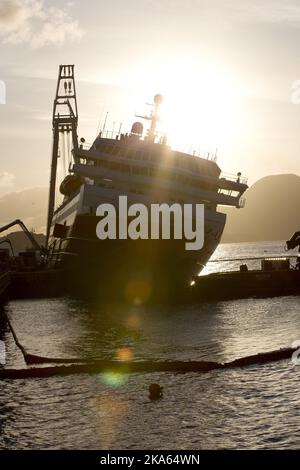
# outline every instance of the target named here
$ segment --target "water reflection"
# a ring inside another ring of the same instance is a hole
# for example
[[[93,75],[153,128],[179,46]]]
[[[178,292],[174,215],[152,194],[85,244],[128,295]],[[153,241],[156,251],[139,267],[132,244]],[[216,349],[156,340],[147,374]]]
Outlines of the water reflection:
[[[42,356],[66,358],[71,357],[116,359],[122,361],[149,359],[173,359],[182,360],[211,359],[223,356],[228,334],[235,334],[230,329],[224,327],[224,316],[229,317],[224,303],[207,303],[201,305],[169,308],[163,307],[151,308],[112,304],[105,307],[90,303],[66,298],[31,302],[12,302],[8,307],[8,314],[20,341],[28,352]]]

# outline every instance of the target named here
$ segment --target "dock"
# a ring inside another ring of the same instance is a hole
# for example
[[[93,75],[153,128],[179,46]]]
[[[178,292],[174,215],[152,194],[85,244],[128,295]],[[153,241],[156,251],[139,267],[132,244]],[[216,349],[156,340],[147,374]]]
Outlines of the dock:
[[[240,265],[239,270],[227,270],[194,276],[191,283],[187,283],[180,289],[175,289],[168,298],[167,302],[174,303],[195,303],[206,301],[231,300],[245,298],[261,298],[300,295],[300,270],[299,255],[265,258],[261,257],[211,260],[210,263],[217,263],[224,268],[224,263],[229,262],[231,267],[234,261],[236,266]],[[108,292],[100,288],[85,292],[85,280],[80,277],[79,284],[74,281],[74,273],[71,269],[51,268],[44,262],[40,262],[35,250],[20,253],[18,257],[9,258],[9,251],[1,249],[0,253],[2,262],[2,275],[0,271],[0,299],[7,295],[11,300],[18,299],[37,299],[69,295],[87,299],[107,300],[112,298],[122,300],[121,292]],[[261,261],[261,269],[249,268],[247,262]],[[156,303],[153,297],[150,302]],[[290,262],[293,258],[297,262]]]
[[[300,295],[300,271],[292,269],[284,270],[255,270],[218,272],[194,277],[188,290],[184,289],[181,294],[176,292],[176,302],[183,303],[191,303],[195,302],[232,300],[246,298],[261,298]],[[18,299],[35,299],[64,296],[74,294],[68,273],[64,270],[54,269],[44,269],[33,271],[17,271],[0,275],[0,287],[11,300]],[[99,291],[97,296],[102,297]]]
[[[44,269],[29,271],[16,271],[12,272],[10,285],[8,290],[10,299],[32,299],[54,297],[58,297],[67,294],[66,283],[66,273],[64,270],[54,269]]]
[[[227,271],[208,274],[194,277],[191,285],[192,297],[195,301],[208,300],[230,300],[244,298],[261,298],[285,296],[296,295],[300,295],[300,270],[290,267],[289,258],[276,258],[272,259],[261,259],[262,266],[261,269],[248,269],[247,265],[242,264],[239,271]],[[257,260],[258,258],[252,258]]]

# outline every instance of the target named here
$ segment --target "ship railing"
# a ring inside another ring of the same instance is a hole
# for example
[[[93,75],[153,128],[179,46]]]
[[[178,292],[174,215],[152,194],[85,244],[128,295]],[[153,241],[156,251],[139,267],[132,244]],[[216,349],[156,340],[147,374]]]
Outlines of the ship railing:
[[[204,159],[209,160],[216,163],[218,158],[217,151],[214,152],[210,151],[205,151],[202,149],[198,147],[196,147],[192,144],[186,145],[187,144],[184,145],[174,146],[174,150],[191,155]]]
[[[84,142],[86,143],[79,143],[79,149],[87,150],[91,150],[89,149],[92,148],[93,144],[88,142]]]
[[[185,153],[191,155],[214,162],[217,162],[217,151],[214,152],[210,151],[205,151],[199,148],[200,147],[196,148],[192,145],[187,145],[177,146],[175,145],[172,149],[178,152]],[[101,135],[104,139],[105,138],[113,139],[117,141],[120,137],[119,133],[112,133],[111,131],[107,131]],[[79,144],[79,148],[85,150],[89,150],[93,148],[93,143],[89,143],[85,142]],[[236,179],[232,174],[233,180]]]
[[[220,178],[223,178],[230,181],[242,183],[240,184],[247,184],[248,182],[248,178],[241,176],[237,175],[239,174],[233,175],[235,174],[224,173],[222,172],[220,176]]]
[[[79,146],[78,144],[79,149],[81,149],[86,150],[86,151],[95,149],[94,145],[95,143],[96,142],[90,143],[92,142],[83,142],[85,143],[79,142]],[[119,139],[119,134],[115,134],[112,138],[111,135],[110,135],[106,137],[102,132],[102,137],[112,139],[116,141],[116,145],[118,143]]]
[[[116,140],[119,139],[120,135],[121,135],[119,129],[117,132],[114,128],[113,130],[101,131],[98,136],[107,139],[112,139]]]

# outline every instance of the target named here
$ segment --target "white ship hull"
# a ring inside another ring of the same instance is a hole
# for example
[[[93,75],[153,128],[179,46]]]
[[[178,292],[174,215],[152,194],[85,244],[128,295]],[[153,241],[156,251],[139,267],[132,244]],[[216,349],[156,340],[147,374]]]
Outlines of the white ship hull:
[[[113,204],[117,203],[117,191],[82,184],[79,194],[58,209],[53,218],[53,228],[56,224],[65,225],[67,229],[65,238],[58,240],[53,240],[52,255],[52,261],[71,272],[71,284],[77,293],[93,293],[100,296],[111,295],[116,296],[116,292],[123,299],[136,302],[140,302],[139,296],[160,298],[164,296],[171,297],[181,289],[188,287],[193,276],[198,274],[214,252],[219,243],[226,221],[226,215],[205,209],[205,227],[204,247],[199,251],[186,251],[185,240],[99,240],[96,235],[96,228],[99,218],[95,215],[97,207],[100,203],[109,202]],[[144,195],[128,195],[128,203],[136,202],[151,203]],[[146,292],[139,293],[139,289]]]

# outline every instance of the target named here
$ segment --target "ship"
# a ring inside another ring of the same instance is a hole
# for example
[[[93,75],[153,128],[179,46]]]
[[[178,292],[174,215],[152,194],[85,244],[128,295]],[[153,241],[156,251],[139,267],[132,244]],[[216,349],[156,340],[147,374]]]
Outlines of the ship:
[[[77,134],[78,120],[78,111],[74,70],[74,65],[60,65],[57,87],[53,110],[53,141],[47,231],[48,266],[66,270],[66,280],[74,294],[98,296],[102,298],[118,298],[137,305],[156,299],[170,300],[176,298],[179,294],[203,268],[218,246],[226,223],[226,215],[218,209],[224,206],[243,207],[247,182],[239,173],[231,176],[223,175],[217,163],[215,154],[200,156],[194,152],[186,153],[169,147],[166,137],[157,132],[162,95],[155,95],[152,111],[149,115],[136,117],[148,120],[150,127],[145,133],[142,121],[134,121],[130,133],[106,132],[104,126],[91,145],[87,145],[84,139],[79,139]],[[95,233],[99,220],[97,209],[100,204],[107,203],[117,205],[120,196],[126,196],[129,204],[141,203],[148,207],[152,204],[205,204],[204,245],[200,251],[185,250],[185,240],[173,239],[114,239],[100,240]],[[58,159],[61,158],[60,143],[71,140],[71,157],[67,174],[58,188],[64,199],[57,207],[55,202],[58,189],[57,174]]]

